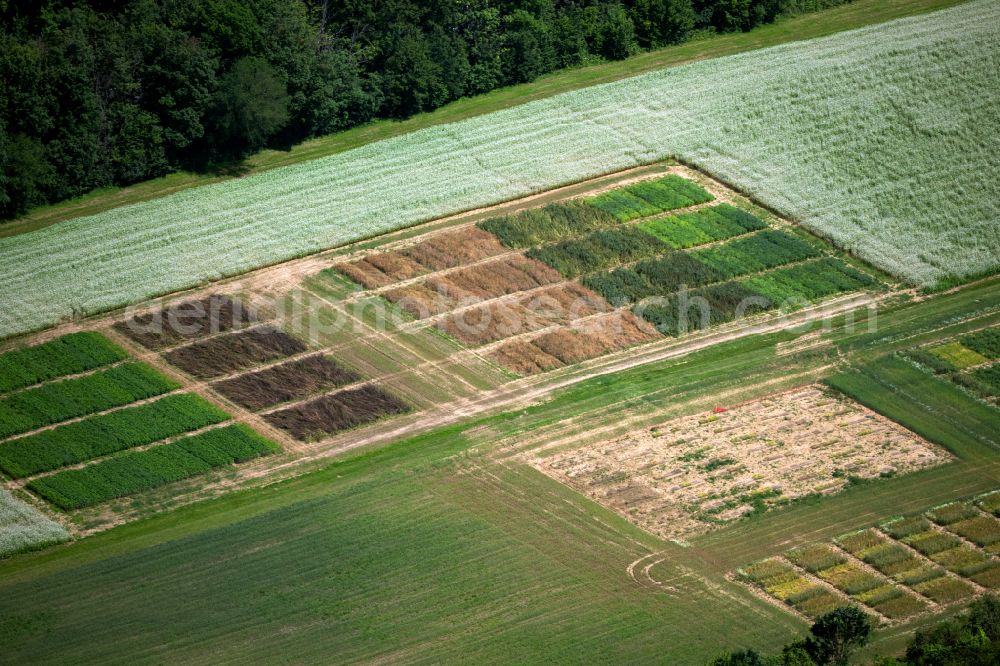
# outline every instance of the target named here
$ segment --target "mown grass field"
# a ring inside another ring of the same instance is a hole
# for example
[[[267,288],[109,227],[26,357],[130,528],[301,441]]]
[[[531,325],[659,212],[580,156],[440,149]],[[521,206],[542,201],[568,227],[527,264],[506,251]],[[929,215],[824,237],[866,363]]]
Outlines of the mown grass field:
[[[885,400],[876,381],[910,382],[894,359],[880,361],[886,352],[1000,321],[1000,291],[993,281],[917,303],[898,303],[881,311],[879,333],[850,329],[840,320],[823,336],[830,346],[794,348],[803,331],[746,338],[690,355],[586,381],[535,406],[439,430],[337,462],[320,471],[271,486],[231,494],[120,527],[70,545],[0,563],[0,661],[63,663],[187,661],[222,663],[237,661],[310,663],[383,659],[405,662],[469,660],[545,661],[621,660],[699,664],[727,647],[750,646],[767,649],[803,632],[806,624],[720,578],[735,566],[903,513],[921,510],[933,502],[993,489],[1000,478],[993,416],[947,381],[913,388],[924,399],[942,407],[928,426],[911,400]],[[505,454],[509,451],[608,420],[662,419],[665,412],[707,410],[721,396],[732,402],[830,374],[827,364],[844,352],[857,373],[870,373],[858,396],[960,455],[960,461],[915,474],[858,486],[820,502],[795,504],[695,540],[691,549],[662,542]],[[664,558],[651,575],[678,588],[677,595],[634,582],[625,571],[630,562],[656,551]]]

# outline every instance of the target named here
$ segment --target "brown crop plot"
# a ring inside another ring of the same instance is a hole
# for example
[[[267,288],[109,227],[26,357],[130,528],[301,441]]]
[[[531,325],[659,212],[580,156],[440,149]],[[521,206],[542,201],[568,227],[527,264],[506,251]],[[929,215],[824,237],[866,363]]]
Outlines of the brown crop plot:
[[[362,377],[353,371],[344,368],[326,356],[318,355],[292,361],[263,370],[214,383],[211,387],[230,400],[251,410],[255,411],[293,400],[301,399],[320,392],[359,381]]]
[[[566,365],[570,365],[635,346],[661,337],[654,327],[627,311],[615,311],[580,324],[564,327],[541,335],[529,341],[517,340],[503,345],[492,353],[492,358],[518,374],[534,374]]]
[[[225,295],[211,295],[200,300],[190,301],[167,307],[152,313],[138,316],[115,324],[114,328],[123,335],[150,349],[157,350],[210,334],[239,329],[255,320],[247,307]]]
[[[569,323],[580,318],[611,311],[612,307],[600,296],[576,283],[561,283],[510,302],[489,302],[453,314],[437,324],[440,329],[465,344],[478,346],[523,333],[537,331],[550,326]]]
[[[401,249],[372,253],[360,260],[339,264],[334,267],[343,275],[369,289],[384,287],[399,281],[411,279],[424,274],[481,260],[506,251],[494,235],[475,227],[468,227],[433,235],[425,240]]]
[[[387,291],[383,295],[418,319],[446,313],[454,309],[483,300],[495,298],[561,282],[563,278],[555,271],[540,262],[520,256],[513,256],[456,270],[443,275],[432,277],[423,282]]]
[[[168,362],[200,379],[210,379],[249,368],[255,365],[304,352],[307,348],[302,342],[279,329],[269,326],[262,326],[248,330],[208,339],[172,350],[163,356]]]
[[[808,386],[718,412],[684,417],[604,443],[547,456],[542,452],[528,455],[528,461],[537,468],[617,512],[651,532],[666,538],[693,535],[770,506],[814,493],[834,493],[845,487],[848,477],[873,478],[885,473],[905,473],[950,460],[951,455],[889,420],[819,386]]]
[[[388,416],[410,412],[410,406],[371,383],[357,388],[330,394],[309,402],[265,415],[266,420],[274,426],[284,430],[300,440],[310,440],[373,422]]]

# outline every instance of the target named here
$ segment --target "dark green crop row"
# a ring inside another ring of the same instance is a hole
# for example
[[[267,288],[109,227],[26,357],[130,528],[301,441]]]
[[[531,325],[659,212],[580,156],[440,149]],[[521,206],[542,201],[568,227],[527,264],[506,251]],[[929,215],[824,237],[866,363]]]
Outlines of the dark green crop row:
[[[608,302],[617,305],[638,301],[653,296],[670,296],[682,288],[698,287],[813,257],[819,254],[811,245],[795,237],[780,231],[771,230],[749,237],[735,240],[723,245],[694,252],[672,252],[656,260],[642,262],[631,268],[620,268],[608,273],[593,274],[583,279],[584,285],[602,295]]]
[[[694,251],[693,257],[716,270],[726,277],[730,278],[766,270],[791,263],[818,256],[820,252],[811,245],[803,240],[779,230],[767,230],[749,237],[736,239],[721,245]]]
[[[59,377],[83,372],[107,365],[127,358],[127,353],[96,332],[82,332],[69,334],[42,344],[5,353],[0,356],[0,393],[11,391]]]
[[[227,420],[230,416],[195,394],[169,395],[154,402],[97,416],[25,437],[0,443],[0,469],[16,479],[90,460],[119,451],[154,442]]]
[[[989,359],[995,359],[1000,358],[1000,328],[989,328],[965,336],[960,339],[961,344],[967,348],[972,350]]]
[[[526,248],[563,239],[580,236],[597,230],[614,226],[619,221],[610,214],[579,201],[571,201],[564,203],[554,203],[541,208],[529,209],[505,216],[490,218],[479,223],[478,227],[497,236],[503,245],[509,248]]]
[[[585,274],[608,269],[619,264],[630,263],[662,253],[670,249],[656,238],[633,227],[625,227],[597,231],[583,238],[565,241],[529,250],[525,255],[542,262],[556,270],[565,277],[570,278]]]
[[[78,509],[150,489],[236,463],[242,462],[275,452],[279,448],[244,425],[234,425],[211,430],[164,445],[142,451],[125,453],[79,469],[69,470],[33,480],[27,485],[28,489],[64,510]]]
[[[687,213],[657,218],[639,223],[638,228],[656,237],[674,249],[683,249],[730,238],[766,228],[766,223],[753,215],[728,204],[722,204]]]
[[[672,252],[660,258],[642,262],[632,268],[619,268],[609,273],[602,272],[585,277],[582,282],[585,286],[601,295],[611,304],[618,306],[628,303],[633,303],[652,296],[667,296],[676,292],[683,287],[697,287],[726,279],[719,271],[699,261],[689,254],[681,252]]]
[[[125,405],[174,390],[178,385],[147,365],[139,363],[127,363],[86,376],[59,381],[14,393],[0,401],[0,438],[14,435],[73,418]]]
[[[744,280],[732,280],[664,298],[654,303],[642,303],[636,307],[636,313],[655,325],[661,332],[674,336],[773,309],[786,304],[798,304],[823,298],[839,293],[854,291],[874,286],[874,280],[833,258],[825,258],[806,264],[777,269],[767,274]]]
[[[610,191],[587,200],[590,205],[607,212],[622,221],[626,221],[684,207],[711,201],[714,197],[698,185],[684,178],[672,174],[654,181],[645,181],[623,188]]]

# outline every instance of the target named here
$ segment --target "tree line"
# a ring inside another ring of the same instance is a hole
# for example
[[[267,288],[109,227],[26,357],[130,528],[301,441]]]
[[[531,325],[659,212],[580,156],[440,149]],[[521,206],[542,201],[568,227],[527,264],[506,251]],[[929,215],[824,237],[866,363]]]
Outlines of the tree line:
[[[89,0],[39,0],[35,2],[0,1],[0,219],[13,217],[33,206],[69,198],[100,187],[130,184],[181,169],[202,170],[239,159],[266,146],[280,147],[382,118],[400,118],[431,110],[458,98],[532,80],[549,71],[629,56],[705,33],[748,30],[783,13],[821,9],[847,0]]]

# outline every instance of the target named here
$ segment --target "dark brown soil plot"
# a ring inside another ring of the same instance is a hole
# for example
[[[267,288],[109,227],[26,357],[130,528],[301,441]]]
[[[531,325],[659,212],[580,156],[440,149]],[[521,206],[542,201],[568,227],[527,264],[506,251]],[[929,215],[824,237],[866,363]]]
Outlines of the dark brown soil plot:
[[[410,406],[373,385],[369,384],[358,388],[327,395],[307,403],[268,414],[264,417],[273,425],[286,431],[299,440],[310,440],[373,422],[388,416],[410,412]]]
[[[269,326],[263,326],[253,329],[209,339],[172,350],[164,355],[167,361],[198,378],[207,379],[233,373],[255,365],[304,352],[308,349],[303,343],[279,329]]]
[[[212,385],[215,390],[234,402],[254,411],[293,400],[301,399],[320,392],[359,381],[361,376],[350,370],[343,368],[328,357],[318,355],[288,362],[260,371],[217,382]]]
[[[254,320],[252,313],[243,304],[224,295],[212,295],[201,300],[189,301],[166,307],[158,311],[116,323],[113,327],[122,334],[147,348],[157,350],[210,334],[240,329]]]

